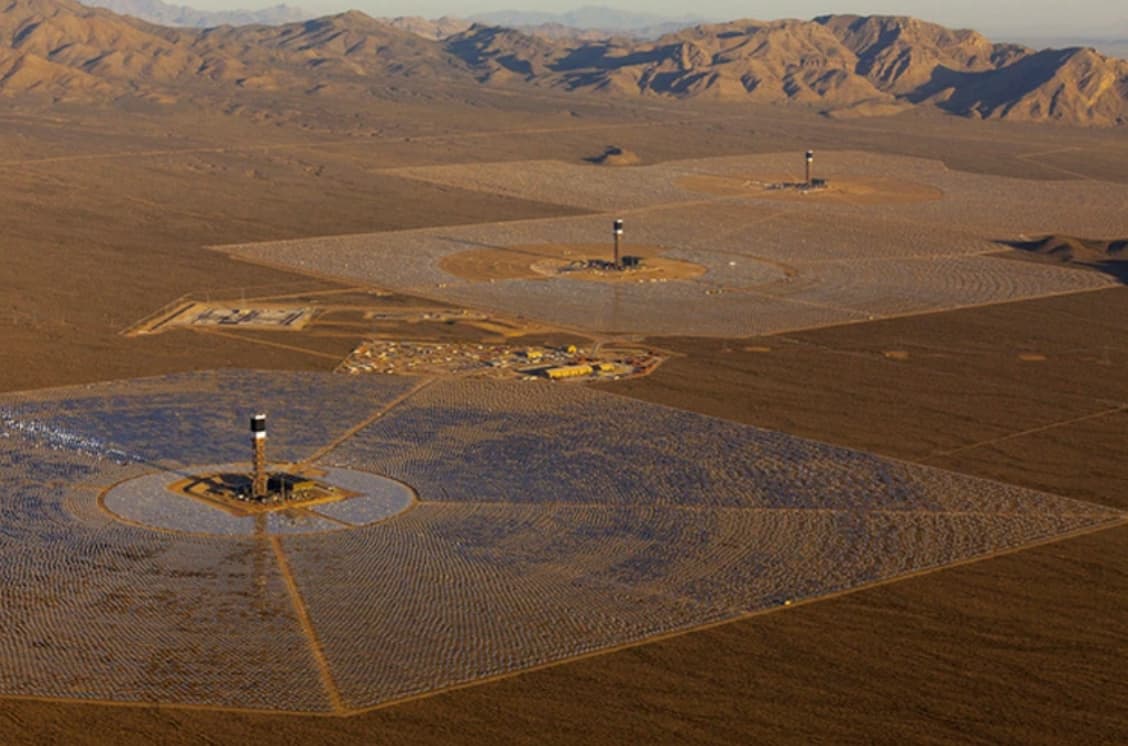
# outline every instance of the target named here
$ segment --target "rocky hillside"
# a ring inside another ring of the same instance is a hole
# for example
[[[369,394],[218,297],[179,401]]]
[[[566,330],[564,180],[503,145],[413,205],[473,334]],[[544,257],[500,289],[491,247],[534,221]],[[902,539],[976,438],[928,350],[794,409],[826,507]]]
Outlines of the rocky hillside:
[[[411,76],[473,77],[464,64],[435,43],[354,12],[304,22],[272,26],[222,26],[203,30],[167,28],[67,0],[12,0],[0,14],[0,95],[49,97],[56,100],[126,96],[162,101],[180,99],[185,93],[229,92],[249,88],[315,90],[331,82],[351,83]]]
[[[188,91],[228,93],[244,88],[272,88],[298,92],[379,91],[381,87],[423,86],[439,82],[512,87],[531,86],[610,96],[657,96],[808,105],[835,115],[859,116],[891,113],[915,106],[934,106],[964,116],[1105,126],[1128,125],[1128,62],[1080,48],[1037,52],[1017,45],[995,44],[973,31],[953,30],[907,17],[823,16],[810,21],[740,21],[687,28],[650,42],[621,38],[602,39],[562,38],[478,24],[452,34],[460,23],[429,26],[408,18],[396,23],[377,20],[355,11],[305,22],[202,29],[167,28],[65,0],[9,0],[0,12],[0,95],[63,98],[131,96],[163,101]]]
[[[0,89],[8,96],[34,92],[58,96],[89,94],[103,96],[121,92],[134,80],[139,84],[155,79],[172,80],[190,70],[203,68],[207,62],[195,55],[170,32],[131,18],[118,16],[108,11],[91,9],[65,0],[15,0],[0,15]]]
[[[832,111],[888,113],[916,104],[931,104],[964,116],[1062,122],[1106,126],[1128,123],[1128,63],[1085,49],[1037,52],[1014,44],[994,44],[975,31],[949,29],[907,17],[824,16],[811,21],[742,21],[689,28],[647,44],[609,41],[561,47],[541,37],[479,25],[446,41],[448,47],[489,81],[501,70],[524,75],[526,82],[571,90],[589,90],[622,95],[703,96],[722,100],[807,103]]]
[[[815,19],[855,56],[854,70],[885,92],[900,95],[911,94],[930,82],[937,70],[944,69],[965,72],[987,72],[1005,67],[1029,53],[1026,48],[1007,44],[994,44],[978,33],[968,30],[950,30],[941,26],[905,17],[824,16]]]
[[[596,47],[565,57],[556,66],[556,78],[550,82],[572,89],[590,88],[617,92],[754,101],[768,103],[789,101],[836,106],[863,100],[892,98],[854,71],[856,59],[829,30],[820,24],[796,21],[778,21],[766,23],[746,22],[699,26],[660,38],[652,44]]]
[[[920,89],[918,96],[951,112],[969,116],[1030,121],[1055,121],[1101,125],[1128,125],[1128,62],[1107,57],[1091,49],[1074,48],[1063,50],[1049,50],[1027,55],[1014,63],[991,73],[938,72],[930,83]]]

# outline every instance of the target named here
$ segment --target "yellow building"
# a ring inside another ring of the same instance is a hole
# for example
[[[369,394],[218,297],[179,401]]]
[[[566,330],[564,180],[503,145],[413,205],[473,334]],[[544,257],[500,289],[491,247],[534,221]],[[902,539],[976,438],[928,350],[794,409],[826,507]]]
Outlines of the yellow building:
[[[563,366],[547,369],[545,372],[549,379],[554,380],[584,376],[592,374],[593,370],[591,365],[584,364],[580,365]]]

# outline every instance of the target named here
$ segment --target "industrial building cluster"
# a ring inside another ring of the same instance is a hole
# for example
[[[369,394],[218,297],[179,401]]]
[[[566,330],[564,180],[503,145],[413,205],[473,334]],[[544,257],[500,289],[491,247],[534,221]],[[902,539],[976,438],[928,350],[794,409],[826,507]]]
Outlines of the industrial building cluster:
[[[642,257],[630,255],[624,255],[617,261],[611,261],[595,258],[583,260],[574,260],[562,268],[561,272],[568,272],[589,270],[604,271],[626,271],[640,269],[643,263]]]
[[[237,304],[230,302],[205,302],[180,299],[158,311],[124,332],[128,335],[150,334],[176,328],[243,328],[292,331],[304,329],[317,315],[318,309],[309,306],[284,304],[260,303],[249,305],[244,301]]]
[[[649,374],[662,362],[663,358],[646,349],[580,349],[574,345],[527,347],[494,344],[414,342],[376,340],[363,343],[341,364],[337,371],[350,374],[377,373],[398,375],[463,376],[509,379],[545,379],[555,381],[578,381],[598,379],[618,379]]]

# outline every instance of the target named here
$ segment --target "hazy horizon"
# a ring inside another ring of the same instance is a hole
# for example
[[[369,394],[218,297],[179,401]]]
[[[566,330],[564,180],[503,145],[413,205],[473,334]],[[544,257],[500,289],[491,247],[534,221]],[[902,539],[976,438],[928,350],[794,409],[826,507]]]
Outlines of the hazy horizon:
[[[830,13],[910,15],[952,27],[973,28],[990,36],[1019,35],[1034,38],[1092,37],[1097,38],[1128,38],[1128,7],[1120,0],[1090,0],[1069,4],[1046,0],[997,0],[985,3],[972,0],[953,0],[943,5],[910,0],[895,2],[877,2],[857,0],[783,2],[776,0],[752,4],[730,0],[705,0],[690,5],[672,0],[654,0],[650,3],[605,1],[599,2],[556,0],[499,0],[468,3],[454,0],[240,0],[234,3],[217,0],[165,0],[173,4],[182,4],[205,10],[229,10],[234,5],[242,9],[260,9],[284,2],[317,14],[325,14],[357,9],[373,16],[395,16],[408,15],[435,18],[445,15],[464,17],[499,10],[516,10],[559,13],[594,5],[632,12],[677,18],[699,16],[711,20],[798,18],[807,18]]]

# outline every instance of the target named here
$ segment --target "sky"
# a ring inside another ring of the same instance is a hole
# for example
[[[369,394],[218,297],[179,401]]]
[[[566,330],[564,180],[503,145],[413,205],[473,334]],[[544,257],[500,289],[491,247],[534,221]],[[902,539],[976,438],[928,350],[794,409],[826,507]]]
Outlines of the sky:
[[[679,17],[692,14],[720,20],[752,17],[760,19],[791,18],[808,18],[827,13],[885,14],[910,15],[954,27],[970,27],[1001,39],[1016,35],[1054,37],[1081,35],[1128,38],[1128,0],[947,0],[942,3],[916,0],[761,0],[757,2],[726,0],[536,0],[233,0],[165,0],[174,4],[183,4],[205,9],[258,8],[283,2],[319,13],[329,13],[354,8],[374,16],[421,15],[432,18],[443,15],[466,16],[491,10],[512,9],[560,12],[586,5],[601,5],[625,10]]]

